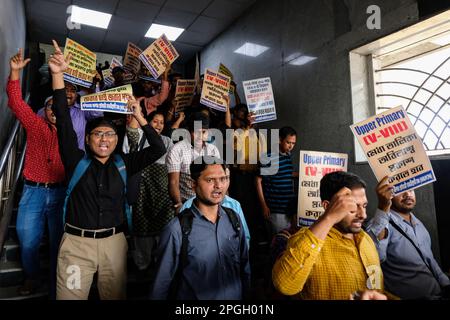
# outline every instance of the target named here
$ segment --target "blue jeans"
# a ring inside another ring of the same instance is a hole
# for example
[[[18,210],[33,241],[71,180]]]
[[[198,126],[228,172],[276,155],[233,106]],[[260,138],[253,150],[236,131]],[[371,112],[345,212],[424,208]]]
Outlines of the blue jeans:
[[[23,192],[19,205],[16,228],[21,248],[21,255],[23,268],[27,278],[32,279],[38,279],[40,270],[39,248],[46,225],[47,219],[49,233],[50,255],[50,296],[53,297],[56,289],[56,272],[57,258],[60,241],[63,233],[62,211],[65,195],[65,188],[49,188],[24,185]]]

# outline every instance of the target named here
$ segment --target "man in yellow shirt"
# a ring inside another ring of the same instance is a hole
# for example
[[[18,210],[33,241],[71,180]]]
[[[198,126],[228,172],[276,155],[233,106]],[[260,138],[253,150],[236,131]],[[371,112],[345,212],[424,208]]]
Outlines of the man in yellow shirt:
[[[286,295],[294,295],[299,293],[300,298],[320,300],[329,299],[336,299],[340,300],[354,298],[386,299],[386,296],[370,290],[383,290],[383,277],[376,248],[370,236],[362,230],[362,224],[366,217],[367,200],[365,191],[366,185],[364,181],[354,174],[343,172],[334,172],[323,177],[320,186],[320,191],[322,202],[325,212],[312,226],[300,230],[289,239],[286,251],[275,263],[272,273],[272,279],[275,286],[280,292]]]

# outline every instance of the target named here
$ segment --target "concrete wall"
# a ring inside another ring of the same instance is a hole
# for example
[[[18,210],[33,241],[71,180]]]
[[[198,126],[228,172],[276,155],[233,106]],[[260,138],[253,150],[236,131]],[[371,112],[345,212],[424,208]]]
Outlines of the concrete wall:
[[[234,74],[238,89],[243,99],[242,81],[267,76],[271,77],[276,104],[278,120],[266,123],[263,127],[272,128],[290,125],[297,129],[299,136],[299,144],[295,150],[297,164],[299,149],[349,153],[350,162],[349,170],[361,175],[369,184],[368,196],[369,202],[368,214],[372,215],[376,207],[376,196],[374,190],[376,180],[368,164],[355,164],[353,139],[349,126],[352,122],[352,103],[349,61],[349,51],[362,45],[399,30],[418,21],[420,14],[415,0],[401,0],[397,1],[381,0],[282,0],[278,1],[260,0],[230,27],[203,50],[201,56],[201,71],[207,68],[217,68],[220,62],[224,63]],[[418,205],[417,214],[427,227],[431,234],[435,252],[438,252],[436,217],[432,186],[426,186],[417,191]],[[271,48],[256,58],[232,53],[246,41],[269,47]],[[369,16],[366,12],[367,6],[374,4],[381,8],[381,30],[369,30],[366,26],[366,21]],[[297,66],[286,63],[285,59],[296,52],[318,58],[308,64]]]
[[[16,54],[18,48],[24,48],[26,36],[26,27],[24,6],[22,1],[14,0],[0,0],[0,89],[1,87],[0,96],[0,152],[2,151],[8,137],[7,136],[12,125],[12,121],[13,117],[7,106],[7,96],[5,91],[7,79],[9,72],[9,59],[15,52]]]

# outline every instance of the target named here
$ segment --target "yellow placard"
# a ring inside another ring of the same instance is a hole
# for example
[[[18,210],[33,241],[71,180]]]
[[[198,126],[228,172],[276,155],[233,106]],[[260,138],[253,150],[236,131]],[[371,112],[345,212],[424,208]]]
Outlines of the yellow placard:
[[[156,40],[139,55],[139,58],[150,72],[155,79],[159,77],[165,70],[168,64],[172,64],[179,56],[179,55],[175,48],[167,38],[164,34]]]
[[[64,57],[67,58],[68,54],[71,53],[71,59],[69,65],[67,69],[64,73],[64,80],[80,86],[88,88],[92,86],[93,80],[96,73],[96,54],[78,43],[68,38],[66,40],[64,51]]]
[[[142,51],[139,47],[134,44],[130,42],[129,41],[127,48],[127,50],[124,57],[123,64],[124,68],[130,73],[135,74],[135,75],[139,73],[141,62],[139,59],[139,55],[143,52]]]
[[[85,111],[104,111],[118,113],[132,113],[128,109],[127,105],[129,100],[133,95],[132,87],[129,83],[128,85],[126,85],[88,95],[83,96],[80,98],[81,102],[81,109]]]

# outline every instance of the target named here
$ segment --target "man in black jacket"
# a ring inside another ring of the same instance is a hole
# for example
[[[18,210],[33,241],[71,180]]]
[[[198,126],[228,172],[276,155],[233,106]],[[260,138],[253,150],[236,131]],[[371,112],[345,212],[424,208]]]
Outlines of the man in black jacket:
[[[61,241],[58,259],[57,282],[57,299],[87,299],[94,274],[97,273],[100,299],[124,299],[126,295],[126,255],[128,247],[124,232],[131,227],[131,218],[126,200],[126,177],[138,172],[161,157],[166,151],[162,140],[154,129],[150,127],[143,116],[138,102],[134,99],[129,102],[129,108],[141,126],[151,147],[138,152],[121,156],[113,154],[118,142],[117,130],[112,122],[99,117],[86,125],[86,153],[79,149],[67,105],[64,87],[63,74],[68,64],[56,42],[54,41],[55,53],[48,59],[53,81],[54,97],[53,111],[57,119],[58,138],[62,162],[65,168],[68,181],[68,190],[64,207],[65,232]]]

